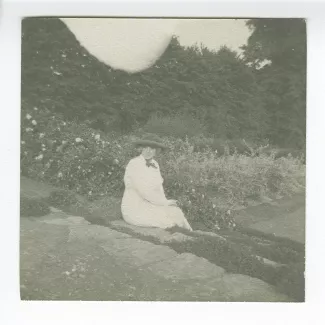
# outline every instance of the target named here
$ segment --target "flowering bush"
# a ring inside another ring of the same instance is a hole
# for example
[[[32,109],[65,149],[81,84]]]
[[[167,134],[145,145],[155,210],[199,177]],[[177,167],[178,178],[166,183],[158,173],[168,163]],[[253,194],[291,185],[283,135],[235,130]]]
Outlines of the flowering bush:
[[[21,165],[21,171],[24,175],[34,178],[43,180],[60,187],[75,191],[92,199],[105,195],[118,194],[123,190],[123,178],[125,165],[134,153],[129,142],[120,137],[118,141],[91,129],[84,124],[80,125],[75,122],[66,122],[58,116],[53,116],[46,110],[28,111],[22,118]],[[32,127],[32,117],[37,122],[38,128]]]
[[[304,190],[304,183],[305,167],[298,158],[286,158],[276,159],[272,156],[249,156],[236,154],[219,156],[215,151],[194,152],[194,145],[189,141],[176,140],[169,143],[172,149],[163,159],[163,165],[166,191],[169,196],[178,198],[183,209],[193,223],[203,223],[209,228],[219,229],[236,227],[234,220],[236,208],[247,205],[249,199],[253,198],[258,199],[262,197],[273,197],[279,195],[288,195]]]
[[[237,153],[221,155],[213,146],[199,152],[195,151],[196,142],[192,139],[162,138],[171,149],[158,159],[161,166],[167,196],[178,200],[182,208],[194,227],[204,226],[210,229],[235,228],[234,215],[237,206],[247,205],[248,199],[276,195],[287,195],[304,189],[305,167],[298,158],[289,157],[277,159],[271,155],[241,155]],[[21,147],[21,172],[29,177],[46,181],[58,187],[74,191],[92,200],[110,196],[121,197],[124,189],[123,179],[125,167],[129,160],[137,154],[131,144],[132,135],[117,136],[113,134],[106,134],[95,131],[83,123],[64,121],[60,116],[51,114],[49,110],[23,105]]]

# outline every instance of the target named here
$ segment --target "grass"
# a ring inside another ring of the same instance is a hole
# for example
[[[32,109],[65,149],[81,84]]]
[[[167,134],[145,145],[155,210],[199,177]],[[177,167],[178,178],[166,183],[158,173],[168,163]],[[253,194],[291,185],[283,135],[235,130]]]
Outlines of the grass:
[[[50,213],[50,206],[48,200],[45,198],[31,198],[21,197],[20,202],[20,216],[23,217],[39,217],[44,216]]]
[[[245,227],[238,227],[237,229],[241,234],[246,235],[252,237],[261,238],[265,240],[273,241],[286,246],[295,250],[300,253],[305,253],[305,245],[296,241],[289,239],[289,238],[277,236],[273,234],[269,233],[265,233],[261,231],[258,230]]]
[[[80,195],[76,195],[73,191],[65,190],[55,190],[50,194],[49,201],[52,206],[72,215],[80,216],[84,218],[88,221],[92,223],[104,226],[108,225],[110,221],[115,220],[121,217],[120,204],[120,198],[108,197],[100,199],[94,201],[90,201],[86,198]]]

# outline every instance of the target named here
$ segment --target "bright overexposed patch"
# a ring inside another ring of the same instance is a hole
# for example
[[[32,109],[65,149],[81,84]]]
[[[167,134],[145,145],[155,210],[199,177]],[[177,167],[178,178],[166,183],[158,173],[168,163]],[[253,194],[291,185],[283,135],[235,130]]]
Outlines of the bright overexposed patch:
[[[120,69],[132,73],[141,71],[153,65],[159,57],[163,54],[170,42],[175,30],[178,21],[171,19],[125,19],[120,18],[116,19],[108,18],[60,18],[73,33],[81,44],[94,56],[108,65],[116,69]]]

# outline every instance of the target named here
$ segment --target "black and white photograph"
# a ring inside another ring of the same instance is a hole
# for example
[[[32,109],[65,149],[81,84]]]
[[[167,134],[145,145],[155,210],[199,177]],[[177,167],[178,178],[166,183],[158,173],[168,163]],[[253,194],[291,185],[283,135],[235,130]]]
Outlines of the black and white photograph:
[[[306,96],[307,54],[307,20],[302,18],[195,18],[25,17],[21,22],[20,193],[20,299],[26,301],[142,301],[195,302],[268,302],[297,303],[305,302]]]

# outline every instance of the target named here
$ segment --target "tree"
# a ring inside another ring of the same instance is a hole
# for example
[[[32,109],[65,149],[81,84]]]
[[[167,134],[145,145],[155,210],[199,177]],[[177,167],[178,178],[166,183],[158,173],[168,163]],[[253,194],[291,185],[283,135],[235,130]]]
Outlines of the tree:
[[[243,46],[245,62],[254,68],[258,79],[263,91],[261,95],[265,104],[270,121],[268,132],[268,137],[276,144],[282,146],[290,146],[302,149],[305,148],[306,134],[306,24],[304,19],[251,19],[246,24],[251,28],[252,33],[248,40],[247,46]]]
[[[126,133],[146,124],[152,115],[160,115],[172,118],[176,115],[189,115],[206,125],[209,136],[221,138],[243,138],[250,140],[264,138],[267,129],[268,117],[265,111],[265,101],[260,74],[235,52],[226,47],[214,51],[203,46],[182,47],[177,37],[173,38],[165,52],[152,67],[139,73],[131,74],[114,69],[97,60],[84,49],[61,20],[53,18],[27,18],[23,20],[22,59],[22,97],[25,105],[43,107],[55,114],[61,114],[67,119],[76,119],[80,121],[87,121],[88,125],[106,131],[112,130]]]

